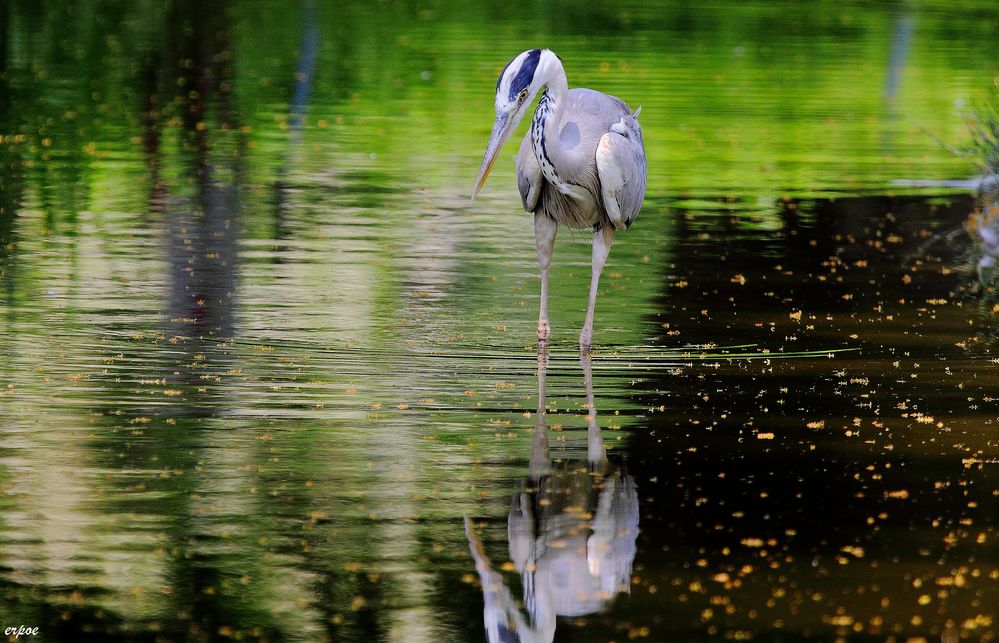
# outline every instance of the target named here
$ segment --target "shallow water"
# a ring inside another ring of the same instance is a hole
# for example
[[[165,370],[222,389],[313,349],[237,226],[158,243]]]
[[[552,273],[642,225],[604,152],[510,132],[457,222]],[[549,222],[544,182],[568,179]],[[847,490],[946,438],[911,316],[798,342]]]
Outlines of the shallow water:
[[[379,4],[69,3],[10,3],[0,9],[0,585],[0,625],[40,627],[40,640],[483,640],[485,627],[533,613],[540,636],[569,640],[995,640],[997,628],[999,478],[997,313],[994,280],[975,271],[976,249],[962,227],[975,205],[962,190],[900,185],[895,180],[965,180],[976,168],[941,145],[967,143],[966,112],[994,83],[999,10],[976,3],[704,3],[696,7],[635,3],[405,5]],[[591,363],[575,353],[590,271],[586,235],[561,232],[552,272],[553,347],[539,359],[535,340],[538,282],[530,218],[519,210],[511,163],[500,164],[474,204],[467,199],[490,127],[494,79],[510,56],[540,43],[564,57],[570,84],[606,90],[642,109],[650,187],[639,221],[616,241],[601,283]],[[586,573],[604,583],[587,594]]]

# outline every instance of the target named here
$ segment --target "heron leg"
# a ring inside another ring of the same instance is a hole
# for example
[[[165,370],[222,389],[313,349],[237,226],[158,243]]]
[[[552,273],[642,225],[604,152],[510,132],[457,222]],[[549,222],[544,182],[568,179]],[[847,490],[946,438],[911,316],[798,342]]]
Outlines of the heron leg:
[[[587,352],[592,345],[592,329],[594,313],[600,275],[609,253],[614,238],[614,227],[603,225],[600,230],[594,232],[592,247],[592,265],[591,280],[586,318],[579,339],[581,352]]]
[[[548,318],[548,293],[549,271],[558,224],[539,209],[535,214],[534,222],[536,247],[541,276],[540,310],[537,331],[539,342],[546,343],[550,336],[550,328]]]

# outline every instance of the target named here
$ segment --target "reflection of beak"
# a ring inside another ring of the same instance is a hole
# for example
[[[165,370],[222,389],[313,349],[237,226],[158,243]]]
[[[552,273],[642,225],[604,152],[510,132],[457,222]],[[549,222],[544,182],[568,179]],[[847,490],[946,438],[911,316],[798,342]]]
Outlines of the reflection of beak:
[[[505,114],[497,116],[493,127],[477,180],[471,198],[474,199],[484,184],[504,144],[511,134],[516,124],[516,120]]]

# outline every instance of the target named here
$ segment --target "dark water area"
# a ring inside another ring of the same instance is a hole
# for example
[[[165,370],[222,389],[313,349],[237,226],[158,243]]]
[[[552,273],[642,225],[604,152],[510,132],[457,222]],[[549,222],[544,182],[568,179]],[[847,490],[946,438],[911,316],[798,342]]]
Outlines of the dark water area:
[[[39,628],[16,640],[577,641],[994,641],[999,630],[999,353],[999,277],[976,218],[996,207],[962,185],[981,169],[966,155],[971,110],[993,90],[997,75],[999,10],[987,3],[540,3],[518,6],[497,4],[12,2],[0,6],[0,627]],[[639,106],[649,165],[648,193],[637,222],[617,237],[601,281],[591,358],[576,350],[590,276],[589,233],[560,231],[551,274],[552,344],[540,352],[535,338],[539,283],[531,217],[520,210],[509,146],[477,201],[468,198],[491,126],[495,78],[512,55],[539,45],[562,55],[571,86],[592,86]]]

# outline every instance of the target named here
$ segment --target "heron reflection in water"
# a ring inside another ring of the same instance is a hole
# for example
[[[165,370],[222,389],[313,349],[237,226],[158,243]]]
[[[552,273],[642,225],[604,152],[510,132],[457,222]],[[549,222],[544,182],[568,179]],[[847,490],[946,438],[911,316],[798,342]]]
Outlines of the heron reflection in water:
[[[594,406],[591,357],[581,356],[588,406],[587,459],[553,461],[549,453],[546,419],[546,374],[549,355],[543,350],[538,357],[539,402],[536,428],[529,463],[528,476],[513,497],[508,520],[509,555],[521,577],[526,615],[519,609],[501,574],[494,570],[470,521],[466,517],[465,530],[483,591],[485,629],[490,643],[519,641],[525,643],[553,641],[557,616],[578,617],[607,609],[618,594],[629,591],[632,566],[636,550],[639,516],[637,489],[633,478],[608,460],[603,444]]]

